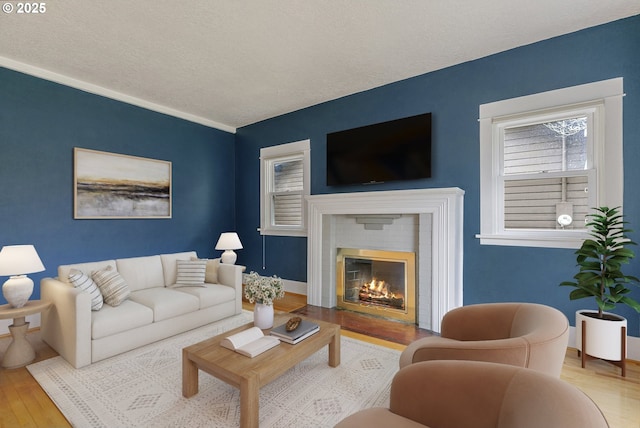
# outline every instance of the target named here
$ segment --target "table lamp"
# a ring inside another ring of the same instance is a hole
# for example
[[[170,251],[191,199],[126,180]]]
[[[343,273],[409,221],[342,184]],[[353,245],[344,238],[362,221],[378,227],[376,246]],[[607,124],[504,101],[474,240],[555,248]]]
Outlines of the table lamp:
[[[33,292],[33,280],[25,275],[46,270],[33,245],[13,245],[11,246],[4,246],[0,251],[0,276],[11,276],[3,285],[2,292],[4,297],[11,306],[15,308],[19,308],[24,306]]]
[[[235,264],[237,258],[237,254],[233,250],[244,248],[243,247],[239,238],[236,232],[225,232],[220,235],[218,242],[215,247],[216,250],[225,250],[221,257],[221,262],[227,264]]]

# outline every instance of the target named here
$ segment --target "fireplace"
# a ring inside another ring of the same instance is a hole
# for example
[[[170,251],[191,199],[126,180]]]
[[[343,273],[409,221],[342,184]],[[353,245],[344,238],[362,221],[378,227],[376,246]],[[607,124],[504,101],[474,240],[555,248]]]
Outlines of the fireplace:
[[[414,324],[416,319],[415,302],[415,254],[411,252],[341,248],[337,250],[336,273],[337,308],[381,316]]]
[[[385,248],[389,248],[387,244],[394,244],[393,250],[416,252],[416,321],[419,327],[439,332],[441,319],[449,310],[462,305],[463,223],[463,199],[464,191],[457,188],[402,190],[308,195],[307,280],[307,302],[312,305],[330,308],[337,306],[336,261],[337,248],[377,248],[368,241],[352,240],[350,235],[337,226],[344,216],[381,214],[406,215],[417,220],[412,233],[405,243],[396,245],[392,242],[404,234],[394,231],[390,240],[386,236],[375,241],[384,243]],[[366,230],[368,236],[382,231]],[[358,230],[362,230],[362,225],[358,225]]]

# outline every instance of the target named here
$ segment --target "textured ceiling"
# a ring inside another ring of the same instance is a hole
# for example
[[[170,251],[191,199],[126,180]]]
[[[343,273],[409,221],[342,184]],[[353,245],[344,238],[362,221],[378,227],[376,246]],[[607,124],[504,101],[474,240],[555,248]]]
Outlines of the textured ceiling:
[[[0,65],[208,125],[228,130],[312,105],[509,49],[640,13],[640,0],[484,0],[193,0],[186,2],[159,0],[110,0],[99,2],[83,0],[53,0],[46,2],[46,12],[39,14],[17,14],[15,1],[13,13],[0,13]]]

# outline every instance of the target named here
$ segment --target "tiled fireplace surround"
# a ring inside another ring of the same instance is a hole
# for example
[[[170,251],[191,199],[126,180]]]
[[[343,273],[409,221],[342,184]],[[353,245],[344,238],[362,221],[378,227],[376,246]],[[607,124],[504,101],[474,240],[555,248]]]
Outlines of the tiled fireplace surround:
[[[358,248],[416,252],[416,284],[417,322],[419,327],[439,332],[442,316],[449,310],[462,305],[463,209],[464,191],[458,188],[437,188],[430,189],[345,193],[308,196],[308,243],[307,302],[312,305],[331,308],[336,306],[336,258],[337,248]],[[375,215],[400,216],[379,230],[365,229],[366,218],[357,220],[358,216]]]

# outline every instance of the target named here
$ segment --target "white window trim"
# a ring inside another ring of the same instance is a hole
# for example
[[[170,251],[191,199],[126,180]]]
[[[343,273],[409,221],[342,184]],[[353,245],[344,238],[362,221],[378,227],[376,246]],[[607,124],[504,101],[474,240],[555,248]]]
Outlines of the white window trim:
[[[261,235],[287,236],[307,236],[307,215],[306,198],[310,193],[310,139],[263,148],[260,151],[260,228],[259,230]],[[270,178],[267,166],[271,160],[303,155],[303,169],[302,220],[302,226],[277,226],[273,225],[272,216],[272,210],[270,198],[268,198]]]
[[[501,220],[503,211],[501,187],[498,183],[499,179],[501,154],[499,140],[496,136],[496,123],[505,118],[528,114],[534,115],[546,111],[585,104],[599,104],[605,108],[600,123],[596,123],[596,132],[603,132],[604,143],[596,146],[594,152],[593,166],[597,173],[597,187],[594,206],[618,207],[623,205],[623,160],[622,115],[623,77],[606,80],[481,105],[479,109],[480,137],[480,158],[481,230],[477,237],[483,245],[500,245],[563,248],[579,248],[582,242],[588,235],[585,230],[505,230]]]

